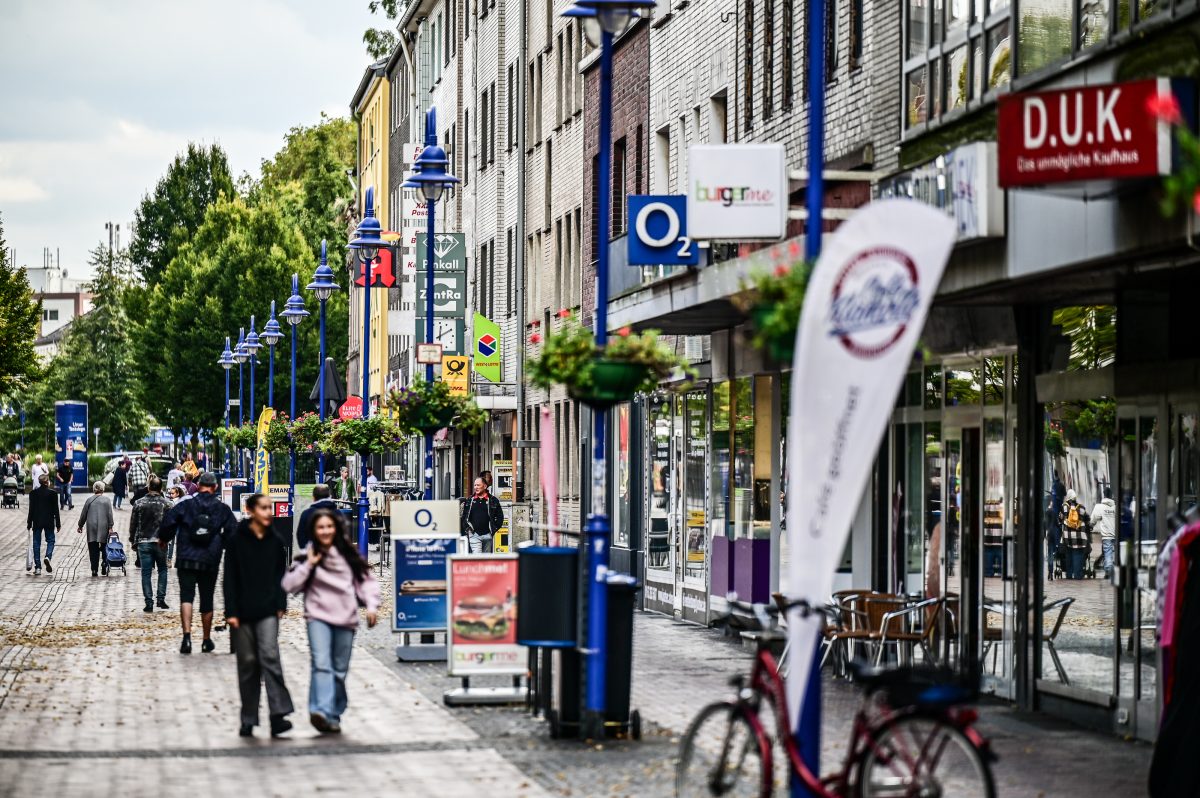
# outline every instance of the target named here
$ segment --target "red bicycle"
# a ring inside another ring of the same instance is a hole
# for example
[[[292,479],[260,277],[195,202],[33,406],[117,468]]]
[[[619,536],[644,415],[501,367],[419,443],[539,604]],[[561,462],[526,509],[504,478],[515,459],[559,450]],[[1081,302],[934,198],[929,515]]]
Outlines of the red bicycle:
[[[926,667],[882,670],[855,663],[851,665],[853,676],[864,687],[865,697],[855,717],[849,748],[839,771],[821,778],[811,772],[802,760],[789,717],[783,680],[769,647],[780,638],[778,623],[779,609],[733,601],[723,621],[728,624],[735,608],[754,613],[768,634],[761,635],[749,681],[739,675],[730,682],[738,689],[735,700],[712,703],[697,715],[683,739],[676,774],[676,795],[682,798],[701,796],[771,796],[777,787],[785,790],[790,777],[798,777],[814,795],[824,798],[995,798],[994,782],[989,763],[994,759],[988,742],[976,729],[977,712],[962,705],[973,696],[948,671]],[[814,611],[806,601],[787,601],[784,610],[797,609],[805,616]],[[773,754],[781,746],[785,757],[776,765]]]

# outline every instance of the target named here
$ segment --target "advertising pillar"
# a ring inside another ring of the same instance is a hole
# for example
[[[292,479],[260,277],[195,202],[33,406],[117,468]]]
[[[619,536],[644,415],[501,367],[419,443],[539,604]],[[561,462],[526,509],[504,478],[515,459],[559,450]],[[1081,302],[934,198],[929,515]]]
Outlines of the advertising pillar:
[[[74,490],[88,490],[88,466],[87,462],[88,442],[88,404],[82,401],[69,400],[55,402],[55,463],[62,463],[64,459],[71,459],[73,470],[72,486]]]

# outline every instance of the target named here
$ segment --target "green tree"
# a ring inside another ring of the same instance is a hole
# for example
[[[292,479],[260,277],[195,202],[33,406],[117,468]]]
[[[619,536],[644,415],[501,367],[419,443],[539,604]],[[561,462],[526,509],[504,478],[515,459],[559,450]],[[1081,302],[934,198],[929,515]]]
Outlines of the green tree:
[[[40,407],[53,411],[53,399],[76,399],[88,402],[90,426],[100,428],[100,449],[138,446],[149,431],[149,420],[141,400],[143,395],[135,366],[135,327],[126,316],[123,294],[130,280],[132,270],[122,254],[109,252],[107,246],[97,246],[91,253],[93,306],[90,312],[73,320],[62,342],[46,387],[51,390],[53,398],[45,397],[37,400]]]
[[[1069,370],[1094,370],[1110,365],[1115,361],[1116,341],[1116,306],[1072,306],[1055,309],[1052,318],[1053,324],[1060,327],[1063,335],[1070,340],[1070,351],[1068,365]]]
[[[8,261],[2,222],[0,218],[0,343],[0,397],[27,385],[38,378],[40,371],[33,347],[38,334],[41,314],[41,303],[34,299],[25,270]]]
[[[226,155],[219,145],[203,145],[190,142],[185,152],[177,155],[151,194],[146,195],[135,212],[134,234],[128,250],[129,258],[149,286],[155,285],[182,245],[190,239],[203,222],[207,209],[221,196],[233,196],[235,190]]]
[[[364,32],[363,41],[367,47],[368,55],[375,60],[389,56],[398,44],[394,29],[399,10],[404,9],[397,0],[370,0],[368,7],[372,14],[376,14],[382,11],[389,22],[393,24],[385,28],[371,28]]]

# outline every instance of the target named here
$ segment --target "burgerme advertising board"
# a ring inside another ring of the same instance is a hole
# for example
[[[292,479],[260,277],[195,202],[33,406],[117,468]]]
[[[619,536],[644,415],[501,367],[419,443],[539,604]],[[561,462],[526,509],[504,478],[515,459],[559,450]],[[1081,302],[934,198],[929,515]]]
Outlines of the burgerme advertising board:
[[[1175,148],[1171,127],[1151,113],[1147,105],[1155,96],[1174,93],[1188,113],[1193,93],[1190,82],[1163,78],[1152,78],[1116,84],[1080,86],[1048,91],[1008,94],[998,100],[998,175],[1000,187],[1008,188],[1068,182],[1158,177],[1170,173]]]
[[[524,674],[527,668],[527,657],[524,647],[516,643],[517,556],[513,554],[457,555],[448,558],[449,603],[450,611],[447,632],[447,654],[449,675],[464,676],[482,674]]]

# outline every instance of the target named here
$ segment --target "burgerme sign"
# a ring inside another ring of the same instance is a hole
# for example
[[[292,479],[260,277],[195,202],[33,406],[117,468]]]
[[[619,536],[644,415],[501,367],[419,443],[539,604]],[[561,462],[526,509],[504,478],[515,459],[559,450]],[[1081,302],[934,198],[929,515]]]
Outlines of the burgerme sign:
[[[688,236],[696,240],[715,240],[781,239],[786,231],[788,196],[786,153],[783,144],[723,144],[719,145],[694,145],[689,148],[687,207]]]
[[[1153,78],[1125,83],[1077,87],[1043,92],[1011,94],[1000,98],[998,110],[998,176],[1001,187],[1021,187],[1066,182],[1156,177],[1170,173],[1174,141],[1169,126],[1147,111],[1147,101],[1159,94],[1175,93],[1188,107],[1192,91],[1187,81]]]

